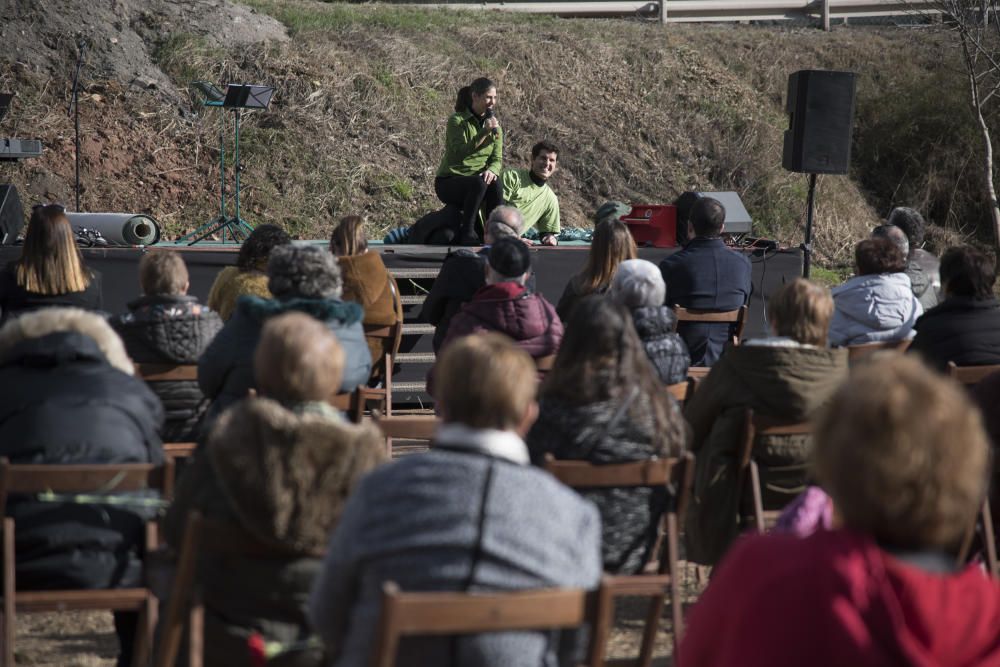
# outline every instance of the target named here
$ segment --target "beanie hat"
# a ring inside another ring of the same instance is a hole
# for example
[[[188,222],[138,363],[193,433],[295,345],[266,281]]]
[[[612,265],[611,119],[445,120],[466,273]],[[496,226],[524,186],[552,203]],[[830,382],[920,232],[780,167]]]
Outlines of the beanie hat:
[[[526,245],[518,239],[510,237],[498,239],[490,248],[488,259],[489,266],[497,273],[505,278],[513,278],[518,277],[529,271],[531,267],[531,258],[530,253]]]
[[[595,214],[594,219],[595,224],[599,224],[606,221],[613,220],[618,220],[629,213],[633,209],[630,205],[622,202],[614,201],[608,201],[601,205]]]

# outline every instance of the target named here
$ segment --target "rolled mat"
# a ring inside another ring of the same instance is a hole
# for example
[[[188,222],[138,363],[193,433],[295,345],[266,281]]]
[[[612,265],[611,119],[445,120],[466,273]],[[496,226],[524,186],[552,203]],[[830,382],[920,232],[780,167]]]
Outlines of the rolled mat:
[[[130,245],[152,245],[158,242],[160,238],[160,229],[158,223],[151,217],[145,214],[125,213],[89,213],[65,212],[73,228],[82,227],[99,231],[103,237],[111,243]]]

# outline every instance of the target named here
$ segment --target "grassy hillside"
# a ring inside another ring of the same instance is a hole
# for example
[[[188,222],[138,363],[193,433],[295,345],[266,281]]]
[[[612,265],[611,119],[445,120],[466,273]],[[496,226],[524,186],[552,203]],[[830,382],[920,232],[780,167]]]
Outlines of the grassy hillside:
[[[626,20],[576,20],[285,0],[242,0],[244,4],[283,23],[290,39],[229,48],[176,27],[146,37],[153,59],[179,91],[141,92],[123,82],[86,77],[87,93],[83,100],[85,210],[148,210],[176,233],[192,229],[216,212],[219,111],[199,107],[185,89],[190,80],[266,82],[279,90],[270,111],[247,116],[242,139],[245,217],[253,223],[279,222],[301,237],[326,236],[336,218],[352,211],[367,214],[373,237],[439,206],[431,186],[443,142],[443,125],[459,85],[483,74],[497,80],[500,98],[498,113],[506,131],[505,163],[525,165],[531,144],[544,136],[561,146],[561,170],[553,180],[567,225],[586,225],[595,207],[608,198],[647,203],[666,202],[685,189],[740,191],[756,223],[756,233],[799,244],[805,208],[806,177],[781,170],[781,137],[787,123],[782,106],[788,73],[805,68],[851,69],[861,73],[852,175],[819,179],[817,256],[829,267],[847,262],[853,242],[895,203],[917,205],[939,226],[972,236],[982,214],[974,161],[980,152],[965,105],[965,90],[946,35],[933,28],[840,28],[829,34],[814,29],[749,26],[670,26]],[[13,82],[20,90],[18,135],[44,138],[48,155],[17,170],[13,179],[32,199],[70,200],[72,179],[71,122],[60,112],[68,84],[49,73],[17,64],[0,66],[0,85]]]

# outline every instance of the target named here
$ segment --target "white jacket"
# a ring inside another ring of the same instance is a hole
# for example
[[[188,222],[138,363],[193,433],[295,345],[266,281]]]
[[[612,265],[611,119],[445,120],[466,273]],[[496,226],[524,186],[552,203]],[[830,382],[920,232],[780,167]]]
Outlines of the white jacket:
[[[876,342],[901,340],[915,336],[913,327],[917,319],[923,312],[923,308],[913,293],[909,277],[904,273],[887,273],[875,275],[855,276],[832,290],[835,308],[829,331],[829,342],[831,346],[842,346]]]

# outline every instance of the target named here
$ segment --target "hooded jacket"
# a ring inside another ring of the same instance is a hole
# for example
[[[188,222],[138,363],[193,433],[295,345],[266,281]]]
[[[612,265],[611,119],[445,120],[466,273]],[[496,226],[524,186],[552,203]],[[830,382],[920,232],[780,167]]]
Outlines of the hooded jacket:
[[[829,342],[831,346],[845,346],[876,342],[895,341],[914,337],[913,327],[917,319],[923,312],[923,307],[913,293],[909,279],[905,273],[888,273],[873,275],[855,276],[832,290],[835,307],[829,330]]]
[[[737,457],[746,408],[752,408],[757,414],[796,421],[806,420],[826,402],[847,375],[847,350],[806,346],[782,339],[768,339],[731,347],[714,366],[683,411],[693,430],[692,450],[696,457],[693,497],[686,516],[686,535],[689,559],[700,564],[715,564],[738,533],[739,498],[736,492]],[[765,505],[783,504],[792,500],[805,486],[805,464],[809,449],[808,439],[798,436],[775,436],[755,443],[755,455],[764,466],[791,466],[787,473],[763,479],[770,487],[764,497]]]
[[[138,363],[191,364],[196,362],[223,325],[217,313],[197,303],[196,297],[179,295],[165,296],[144,296],[128,304],[129,312],[111,320],[112,326],[121,337],[132,360]],[[166,420],[162,434],[165,442],[189,442],[197,437],[199,423],[208,405],[196,381],[179,380],[152,383],[150,387],[160,399],[166,412]]]
[[[158,431],[164,417],[159,401],[140,379],[131,376],[131,366],[116,335],[100,316],[75,309],[53,308],[25,315],[7,324],[0,332],[0,454],[14,463],[162,463],[163,457]],[[17,585],[20,589],[99,588],[139,585],[142,571],[139,555],[144,537],[144,523],[157,511],[153,506],[65,504],[14,498],[9,500],[5,512],[16,519]]]
[[[686,346],[679,334],[675,333],[676,317],[672,309],[666,306],[636,308],[631,312],[635,328],[645,348],[647,354],[654,366],[661,381],[668,385],[685,381],[691,360]]]
[[[363,315],[360,305],[333,299],[319,299],[297,298],[281,301],[244,295],[238,301],[235,313],[213,340],[199,361],[198,383],[205,396],[213,400],[205,419],[205,427],[231,404],[246,397],[250,389],[256,386],[253,369],[253,358],[263,324],[268,318],[287,312],[296,311],[303,312],[325,323],[337,338],[346,356],[340,392],[349,392],[367,381],[371,368],[371,359],[361,323]]]
[[[321,565],[319,557],[344,508],[345,502],[362,475],[386,459],[384,442],[375,426],[348,424],[328,406],[310,404],[288,407],[266,398],[249,398],[233,406],[218,418],[205,449],[198,453],[180,480],[174,500],[163,522],[168,544],[180,546],[188,513],[196,508],[209,518],[238,525],[262,543],[292,552],[285,558],[201,559],[199,574],[205,606],[205,664],[242,666],[246,664],[246,641],[251,632],[258,631],[269,641],[293,642],[311,635],[305,615],[307,596]],[[297,656],[296,665],[319,664],[318,650]]]
[[[206,303],[210,309],[218,312],[223,321],[228,321],[235,311],[239,297],[246,295],[268,299],[272,297],[268,285],[268,275],[262,270],[241,271],[238,267],[230,266],[224,268],[218,275],[211,288]]]
[[[453,340],[481,331],[496,331],[506,335],[535,359],[556,353],[563,335],[563,325],[553,306],[541,295],[528,291],[526,287],[508,282],[485,286],[478,290],[471,301],[463,304],[462,309],[451,320],[446,338],[442,346],[442,350]]]
[[[807,538],[776,534],[743,537],[713,574],[711,584],[689,613],[677,663],[689,667],[736,665],[743,667],[842,667],[890,667],[904,665],[919,667],[1000,666],[1000,585],[973,565],[951,574],[932,573],[881,550],[870,538],[843,530],[818,532]]]
[[[926,363],[944,372],[950,360],[960,366],[1000,364],[1000,302],[995,297],[983,300],[958,296],[947,298],[939,305],[927,311],[915,324],[916,334],[908,351],[920,354]]]
[[[403,321],[402,303],[399,297],[399,290],[395,280],[389,273],[380,255],[374,251],[357,255],[337,257],[343,282],[342,301],[358,303],[364,310],[363,325],[390,326]],[[380,339],[368,338],[367,342],[374,369],[381,369],[384,355],[383,343]],[[393,355],[398,349],[401,338],[401,329],[392,346]]]

